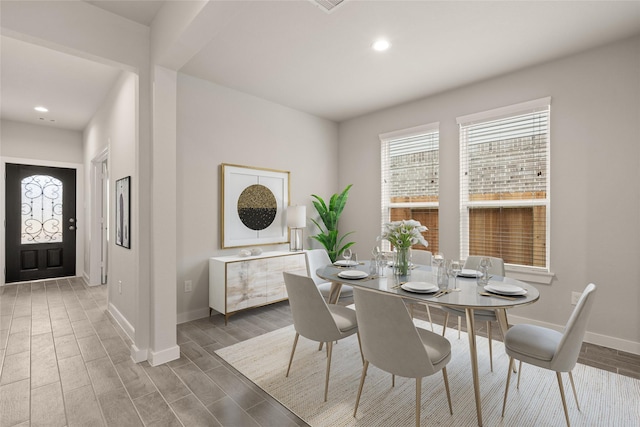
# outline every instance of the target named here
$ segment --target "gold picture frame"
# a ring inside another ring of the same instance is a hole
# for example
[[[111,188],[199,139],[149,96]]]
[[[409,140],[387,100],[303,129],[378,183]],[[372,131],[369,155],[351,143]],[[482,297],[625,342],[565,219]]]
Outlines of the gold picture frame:
[[[289,204],[289,186],[290,172],[265,168],[254,167],[222,163],[221,168],[221,244],[222,248],[241,247],[260,245],[285,244],[289,241],[286,219],[286,209]]]

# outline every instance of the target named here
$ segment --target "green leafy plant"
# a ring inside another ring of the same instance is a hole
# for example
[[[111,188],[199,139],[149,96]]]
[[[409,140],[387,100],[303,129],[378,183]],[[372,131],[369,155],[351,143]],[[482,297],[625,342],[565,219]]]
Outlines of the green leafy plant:
[[[332,262],[335,262],[344,250],[352,246],[356,242],[350,242],[343,244],[344,239],[353,232],[346,233],[339,238],[338,224],[339,218],[345,206],[348,197],[348,193],[353,184],[349,184],[340,194],[333,194],[330,199],[328,206],[322,198],[314,194],[311,196],[316,199],[313,203],[315,208],[319,215],[323,225],[312,219],[311,220],[319,229],[320,233],[311,237],[318,241],[325,247]]]

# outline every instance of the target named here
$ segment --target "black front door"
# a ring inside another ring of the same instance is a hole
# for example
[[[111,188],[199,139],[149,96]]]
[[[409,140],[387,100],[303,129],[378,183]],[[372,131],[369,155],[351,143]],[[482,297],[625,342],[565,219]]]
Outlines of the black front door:
[[[75,276],[76,244],[76,169],[13,164],[6,164],[6,283],[69,276]]]

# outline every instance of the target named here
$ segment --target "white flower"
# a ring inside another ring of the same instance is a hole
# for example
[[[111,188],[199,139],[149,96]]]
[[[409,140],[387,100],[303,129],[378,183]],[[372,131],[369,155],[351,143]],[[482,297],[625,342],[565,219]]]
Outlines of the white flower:
[[[392,221],[394,222],[385,223],[383,232],[381,238],[389,241],[394,247],[401,248],[408,248],[418,243],[428,247],[428,243],[421,234],[421,232],[427,231],[427,227],[422,225],[419,221],[411,219],[410,220]]]

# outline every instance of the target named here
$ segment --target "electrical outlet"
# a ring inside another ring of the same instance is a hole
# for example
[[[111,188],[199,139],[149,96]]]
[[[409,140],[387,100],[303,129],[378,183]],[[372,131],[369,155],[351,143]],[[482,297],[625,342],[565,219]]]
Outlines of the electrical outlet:
[[[118,293],[121,294],[122,294],[122,282],[120,279],[118,282]]]
[[[184,283],[184,292],[192,292],[192,281],[190,280],[186,280]]]
[[[571,295],[571,305],[577,305],[578,302],[580,298],[581,294],[580,292],[572,292]]]

